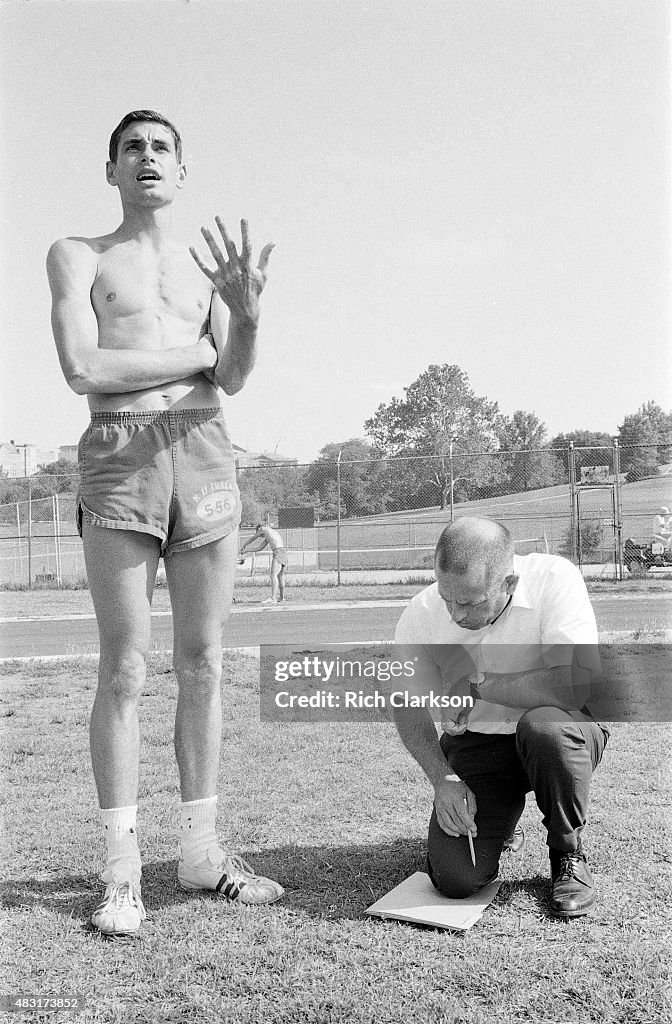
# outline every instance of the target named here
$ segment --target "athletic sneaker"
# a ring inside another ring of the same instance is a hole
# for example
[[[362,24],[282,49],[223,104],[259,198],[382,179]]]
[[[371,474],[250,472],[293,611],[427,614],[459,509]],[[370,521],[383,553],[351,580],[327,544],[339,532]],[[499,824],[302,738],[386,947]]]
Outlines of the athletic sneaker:
[[[91,915],[91,924],[103,934],[117,936],[132,935],[138,932],[142,921],[147,917],[140,895],[140,886],[127,881],[119,883],[115,882],[108,884],[104,899]]]
[[[220,847],[214,847],[208,854],[208,861],[205,865],[193,866],[180,859],[178,867],[178,880],[184,889],[203,889],[216,892],[230,900],[245,904],[265,904],[274,902],[284,895],[284,888],[278,883],[268,878],[255,875],[250,865],[237,855],[225,853]]]

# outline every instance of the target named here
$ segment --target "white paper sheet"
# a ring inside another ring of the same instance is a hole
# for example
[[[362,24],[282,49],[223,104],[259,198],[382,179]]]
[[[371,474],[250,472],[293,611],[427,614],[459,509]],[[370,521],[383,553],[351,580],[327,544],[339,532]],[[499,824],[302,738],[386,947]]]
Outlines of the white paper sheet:
[[[365,913],[370,915],[407,921],[446,929],[467,930],[480,919],[486,907],[492,902],[502,884],[498,881],[493,881],[471,896],[464,899],[451,899],[442,895],[437,891],[426,873],[417,871],[367,909]]]

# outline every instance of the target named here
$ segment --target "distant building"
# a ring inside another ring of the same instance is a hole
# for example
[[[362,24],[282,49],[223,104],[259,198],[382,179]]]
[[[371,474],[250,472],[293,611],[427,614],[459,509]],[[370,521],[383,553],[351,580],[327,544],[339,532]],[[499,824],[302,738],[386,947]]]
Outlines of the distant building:
[[[281,454],[277,452],[266,452],[256,453],[248,451],[233,443],[233,447],[237,468],[241,469],[267,467],[272,465],[285,466],[298,465],[298,458]]]
[[[48,450],[39,448],[32,444],[18,444],[12,440],[8,442],[0,442],[0,471],[11,478],[15,478],[34,475],[38,470],[40,465],[50,464],[58,458],[56,450]]]

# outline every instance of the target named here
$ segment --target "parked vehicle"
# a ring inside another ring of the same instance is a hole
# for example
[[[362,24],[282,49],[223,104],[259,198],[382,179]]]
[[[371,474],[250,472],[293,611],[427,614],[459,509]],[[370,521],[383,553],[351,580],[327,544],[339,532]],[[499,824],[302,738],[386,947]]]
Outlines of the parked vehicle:
[[[624,563],[633,574],[640,574],[648,571],[654,567],[672,567],[672,552],[660,541],[640,542],[632,538],[627,538],[624,545],[623,556]]]

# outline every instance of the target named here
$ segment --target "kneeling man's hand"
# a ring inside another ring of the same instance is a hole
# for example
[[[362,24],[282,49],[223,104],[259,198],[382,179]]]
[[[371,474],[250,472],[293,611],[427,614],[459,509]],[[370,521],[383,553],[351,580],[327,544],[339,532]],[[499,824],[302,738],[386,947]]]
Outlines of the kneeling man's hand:
[[[455,837],[471,832],[472,836],[476,836],[477,828],[474,820],[477,809],[477,805],[475,795],[464,782],[445,778],[435,784],[435,806],[439,825],[446,834]]]

